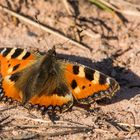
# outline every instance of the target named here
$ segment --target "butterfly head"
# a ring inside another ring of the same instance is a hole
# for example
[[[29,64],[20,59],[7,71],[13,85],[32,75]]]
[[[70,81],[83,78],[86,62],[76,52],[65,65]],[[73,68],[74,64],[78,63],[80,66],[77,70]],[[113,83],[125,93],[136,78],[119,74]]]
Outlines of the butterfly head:
[[[56,57],[56,47],[54,45],[53,48],[48,50],[47,55],[51,57]]]

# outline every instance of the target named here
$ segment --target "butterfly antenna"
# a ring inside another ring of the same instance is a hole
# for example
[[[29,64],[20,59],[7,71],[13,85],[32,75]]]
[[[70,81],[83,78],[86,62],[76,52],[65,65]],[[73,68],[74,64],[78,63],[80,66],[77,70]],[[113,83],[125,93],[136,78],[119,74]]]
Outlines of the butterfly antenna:
[[[42,23],[41,24],[37,17],[37,15],[35,15],[35,21],[39,24],[41,30],[41,27]],[[50,48],[45,38],[46,47],[47,45],[48,49],[53,49],[51,48]],[[42,30],[41,31],[41,33],[44,34]]]
[[[64,46],[64,44],[68,43],[70,41],[68,40],[62,43],[59,43],[53,46],[56,48],[57,46],[57,48],[61,48],[66,49]]]
[[[46,40],[45,41],[48,48],[51,49],[56,50],[56,48],[64,48],[64,49],[66,48],[62,46],[65,46],[63,45],[69,42],[69,39],[67,40],[63,43],[60,43],[53,46],[53,48],[50,48]],[[41,29],[41,24],[43,23],[40,23],[37,17],[37,15],[35,15],[35,19],[38,24],[39,24],[40,28]],[[41,31],[42,31],[43,30],[41,30]],[[43,35],[43,32],[42,33]],[[58,47],[59,46],[61,47]]]

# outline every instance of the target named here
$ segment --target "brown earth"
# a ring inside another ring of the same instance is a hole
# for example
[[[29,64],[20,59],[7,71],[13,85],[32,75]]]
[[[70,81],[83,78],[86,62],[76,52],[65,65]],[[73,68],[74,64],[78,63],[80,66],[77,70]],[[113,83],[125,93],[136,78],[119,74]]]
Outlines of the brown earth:
[[[7,6],[17,12],[33,18],[37,17],[40,22],[55,29],[69,37],[78,41],[84,44],[85,50],[55,35],[45,32],[40,29],[25,23],[0,10],[0,47],[15,47],[26,48],[29,50],[33,50],[46,51],[54,45],[59,45],[56,48],[61,57],[67,59],[92,67],[116,79],[119,83],[121,87],[120,91],[110,100],[104,100],[97,103],[99,104],[92,104],[90,108],[74,106],[70,111],[60,114],[55,114],[48,116],[47,114],[41,115],[40,111],[32,110],[30,111],[21,106],[15,106],[4,103],[0,103],[0,139],[71,139],[87,139],[85,140],[94,139],[140,139],[140,59],[140,6],[140,1],[136,0],[132,3],[131,0],[127,1],[117,2],[115,4],[125,11],[127,11],[124,15],[125,19],[122,20],[115,15],[101,10],[87,1],[82,0],[80,1],[72,1],[71,5],[68,3],[64,4],[65,1],[46,0],[26,1],[16,0],[12,1],[8,0],[1,0],[0,4]],[[128,11],[133,11],[133,15]],[[86,48],[87,45],[90,48]]]

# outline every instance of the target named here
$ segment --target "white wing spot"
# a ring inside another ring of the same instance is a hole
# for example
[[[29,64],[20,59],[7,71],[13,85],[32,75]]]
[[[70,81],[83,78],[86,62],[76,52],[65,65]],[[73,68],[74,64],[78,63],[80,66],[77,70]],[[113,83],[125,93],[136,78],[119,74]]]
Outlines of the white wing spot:
[[[8,54],[6,57],[8,60],[12,58],[11,57],[15,52],[16,48],[13,48]]]
[[[108,76],[107,80],[106,80],[109,85],[110,85],[110,78]]]
[[[81,91],[79,86],[77,86],[74,90],[75,93],[79,93]]]
[[[94,80],[92,80],[92,83],[95,84],[99,84],[100,73],[97,71],[96,70],[94,74],[93,77],[94,75]]]
[[[24,48],[24,50],[17,58],[17,59],[22,60],[22,59],[26,54],[27,52]]]
[[[79,71],[78,76],[81,77],[85,77],[84,67],[79,67]]]
[[[5,47],[1,52],[2,55],[7,49]]]
[[[13,67],[12,67],[8,69],[7,73],[9,74],[13,71]]]

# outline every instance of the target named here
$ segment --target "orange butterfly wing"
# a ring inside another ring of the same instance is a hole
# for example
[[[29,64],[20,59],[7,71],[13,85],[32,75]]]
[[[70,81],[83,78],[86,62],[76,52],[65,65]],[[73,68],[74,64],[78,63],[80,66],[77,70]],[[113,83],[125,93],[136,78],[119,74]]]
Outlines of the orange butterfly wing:
[[[43,106],[43,110],[50,111],[56,111],[63,112],[69,109],[73,104],[73,100],[72,93],[68,92],[67,92],[65,96],[63,95],[64,96],[59,96],[58,93],[54,93],[51,95],[50,96],[45,93],[41,96],[38,96],[36,95],[29,100],[29,104],[30,103],[33,105],[38,105],[38,108],[42,108]]]
[[[13,99],[11,100],[16,100],[21,101],[21,95],[19,94],[20,92],[19,90],[15,88],[13,78],[17,78],[13,76],[10,76],[17,72],[25,68],[29,65],[35,60],[36,60],[36,56],[30,53],[23,49],[17,48],[0,48],[0,73],[2,77],[2,82],[1,95],[5,94],[4,95],[4,97],[7,97]]]
[[[17,76],[17,73],[31,65],[37,60],[37,56],[26,51],[26,50],[15,48],[2,48],[4,49],[0,49],[0,73],[2,77],[1,84],[1,93],[0,91],[3,100],[9,100],[9,99],[18,101],[22,102],[23,97],[22,96],[22,91],[21,91],[15,87],[15,82],[17,78],[21,78]],[[41,96],[36,95],[32,97],[29,101],[29,104],[30,102],[32,106],[44,107],[44,109],[48,110],[65,111],[72,106],[73,102],[73,98],[72,94],[69,90],[63,95],[62,95],[56,91],[57,92],[50,95],[45,94],[47,93],[42,93]]]
[[[53,93],[49,95],[45,93],[45,92],[40,95],[36,95],[32,97],[29,101],[33,106],[37,106],[45,108],[43,109],[54,110],[65,111],[71,107],[73,103],[73,96],[79,103],[84,104],[88,104],[105,97],[109,97],[113,95],[119,88],[118,84],[114,79],[107,76],[95,70],[85,67],[82,65],[75,64],[64,62],[62,62],[61,65],[64,65],[64,76],[67,82],[66,89],[67,90],[61,90],[65,87],[63,86],[58,87],[58,90]],[[19,90],[15,85],[15,81],[19,78],[17,73],[31,65],[36,61],[37,61],[37,56],[26,51],[26,50],[15,48],[6,48],[4,49],[0,49],[0,73],[2,77],[0,80],[0,86],[1,84],[0,93],[2,97],[2,98],[5,97],[9,99],[16,100],[22,102],[23,97],[22,96],[22,91]]]
[[[119,89],[119,85],[114,79],[107,76],[103,74],[98,71],[91,69],[82,65],[75,64],[69,63],[68,63],[64,65],[66,65],[66,67],[65,76],[68,82],[69,86],[69,87],[71,90],[75,99],[80,103],[83,104],[88,104],[100,99],[104,98],[105,97],[109,97],[113,96],[114,93]]]

